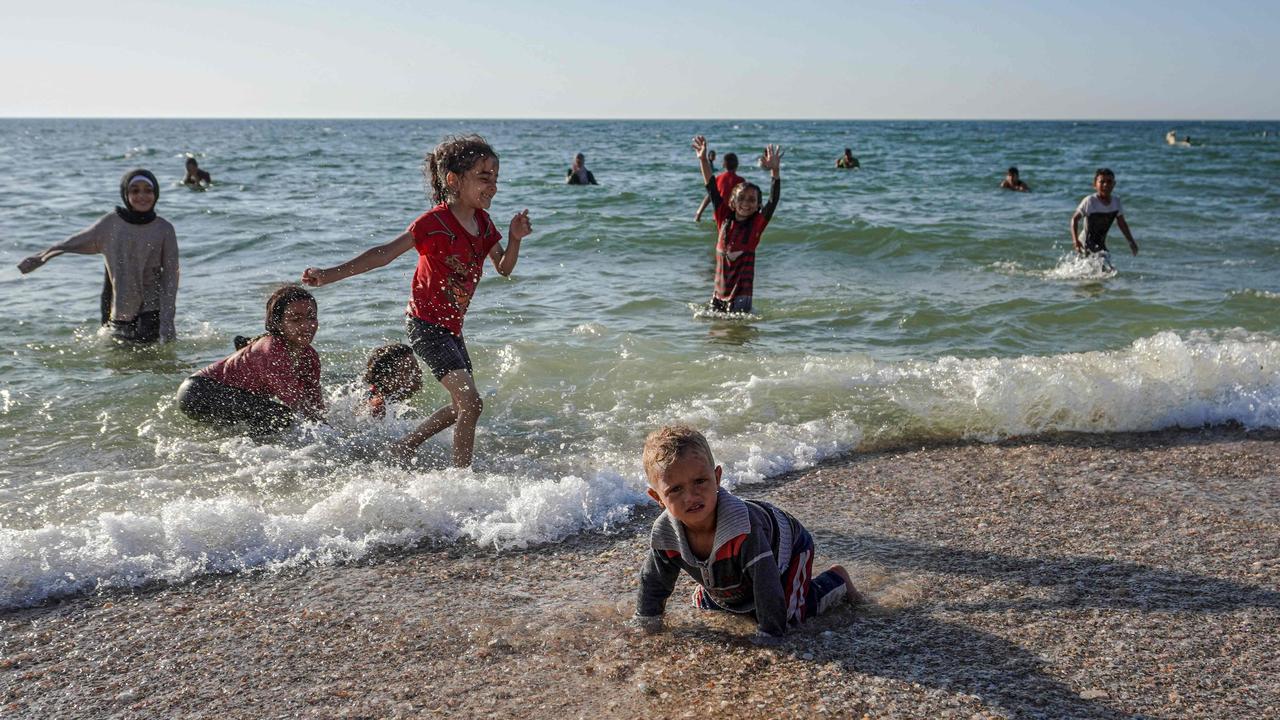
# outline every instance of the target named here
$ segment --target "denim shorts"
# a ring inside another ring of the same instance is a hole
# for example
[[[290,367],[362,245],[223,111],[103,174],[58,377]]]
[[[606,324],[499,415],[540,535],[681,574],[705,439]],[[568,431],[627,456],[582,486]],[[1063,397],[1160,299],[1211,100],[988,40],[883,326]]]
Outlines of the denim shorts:
[[[472,364],[463,339],[441,326],[426,322],[411,315],[406,315],[406,331],[410,344],[414,351],[427,366],[438,381],[443,379],[449,372],[462,369],[473,375]]]

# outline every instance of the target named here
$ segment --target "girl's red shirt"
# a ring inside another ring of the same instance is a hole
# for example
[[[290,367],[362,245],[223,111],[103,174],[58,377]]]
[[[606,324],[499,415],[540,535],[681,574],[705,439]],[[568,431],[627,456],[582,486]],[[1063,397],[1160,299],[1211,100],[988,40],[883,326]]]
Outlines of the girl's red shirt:
[[[474,236],[461,225],[446,204],[441,203],[415,220],[408,229],[414,240],[419,256],[413,280],[407,313],[423,321],[444,327],[461,338],[464,317],[476,287],[483,273],[484,262],[491,249],[503,238],[485,210],[478,209],[474,212],[479,234]]]

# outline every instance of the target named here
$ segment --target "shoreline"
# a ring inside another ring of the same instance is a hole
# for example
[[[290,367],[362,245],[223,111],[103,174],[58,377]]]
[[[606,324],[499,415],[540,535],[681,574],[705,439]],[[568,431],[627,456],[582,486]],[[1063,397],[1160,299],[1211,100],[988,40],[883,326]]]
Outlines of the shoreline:
[[[625,628],[654,506],[610,534],[588,533],[551,545],[498,552],[465,544],[388,552],[358,563],[208,577],[185,584],[75,598],[0,613],[0,712],[20,717],[474,717],[796,717],[824,713],[840,717],[980,717],[1273,716],[1280,711],[1280,556],[1280,431],[1217,428],[1095,435],[1070,434],[856,453],[737,490],[741,495],[773,501],[802,520],[818,542],[815,570],[837,561],[847,567],[869,601],[813,620],[773,648],[754,645],[750,620],[697,613],[686,605],[693,583],[684,577],[669,602],[666,632],[642,637]]]

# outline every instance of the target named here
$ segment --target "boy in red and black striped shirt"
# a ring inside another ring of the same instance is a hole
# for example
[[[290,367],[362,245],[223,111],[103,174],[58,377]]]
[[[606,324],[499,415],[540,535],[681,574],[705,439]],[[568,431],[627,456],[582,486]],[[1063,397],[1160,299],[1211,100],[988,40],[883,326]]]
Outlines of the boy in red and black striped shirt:
[[[782,151],[776,144],[765,147],[763,163],[770,170],[771,178],[770,199],[761,209],[761,191],[757,185],[745,181],[735,186],[727,200],[721,196],[707,157],[705,136],[696,136],[693,141],[693,147],[699,159],[708,197],[716,211],[718,226],[717,257],[715,288],[711,305],[717,312],[751,313],[756,250],[762,235],[773,215],[779,200],[780,188],[779,168]],[[732,212],[724,213],[720,210],[725,203]]]

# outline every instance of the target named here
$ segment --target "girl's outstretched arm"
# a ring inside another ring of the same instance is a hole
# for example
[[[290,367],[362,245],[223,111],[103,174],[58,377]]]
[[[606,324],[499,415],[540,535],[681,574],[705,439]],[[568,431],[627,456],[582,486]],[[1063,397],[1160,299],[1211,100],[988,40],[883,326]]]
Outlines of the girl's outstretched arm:
[[[532,229],[527,208],[513,217],[509,227],[507,248],[503,249],[500,245],[495,244],[490,251],[489,256],[497,272],[504,276],[509,276],[513,270],[518,260],[520,246],[522,239],[531,233]]]
[[[108,220],[113,214],[108,214],[102,218],[89,228],[73,235],[61,242],[53,245],[44,251],[26,258],[18,264],[19,271],[23,274],[29,273],[42,266],[50,260],[65,253],[88,254],[101,253],[105,238],[107,234],[105,228]]]
[[[323,268],[308,267],[302,274],[301,281],[304,285],[318,287],[385,266],[393,260],[414,247],[414,237],[410,232],[406,231],[392,241],[369,249],[343,264],[330,268]]]

